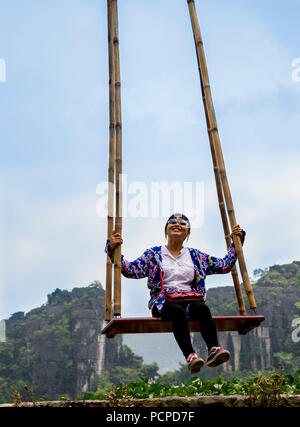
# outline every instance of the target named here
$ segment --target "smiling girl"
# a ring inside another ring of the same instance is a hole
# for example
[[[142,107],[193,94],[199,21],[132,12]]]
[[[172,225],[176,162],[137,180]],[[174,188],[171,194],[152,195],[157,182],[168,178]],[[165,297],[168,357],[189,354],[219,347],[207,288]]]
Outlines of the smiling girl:
[[[216,329],[210,310],[205,302],[206,298],[205,280],[207,275],[216,274],[224,274],[230,272],[236,261],[237,257],[233,241],[224,258],[217,258],[193,248],[184,247],[183,244],[190,234],[191,228],[188,218],[184,214],[176,213],[169,217],[165,226],[165,236],[168,244],[161,246],[156,246],[146,250],[141,256],[131,263],[121,256],[121,271],[125,277],[138,279],[148,277],[147,285],[150,291],[150,299],[148,305],[153,317],[158,317],[165,321],[173,321],[173,334],[187,362],[188,368],[192,374],[199,372],[204,363],[203,359],[196,354],[192,346],[188,323],[189,319],[199,321],[200,330],[207,347],[208,353],[206,365],[210,367],[215,367],[229,360],[230,352],[219,346]],[[198,300],[174,302],[166,299],[166,292],[193,292]],[[122,236],[114,231],[107,242],[105,251],[114,262],[113,254],[116,247],[123,243]],[[232,229],[232,234],[238,235],[244,243],[245,233],[237,223]]]

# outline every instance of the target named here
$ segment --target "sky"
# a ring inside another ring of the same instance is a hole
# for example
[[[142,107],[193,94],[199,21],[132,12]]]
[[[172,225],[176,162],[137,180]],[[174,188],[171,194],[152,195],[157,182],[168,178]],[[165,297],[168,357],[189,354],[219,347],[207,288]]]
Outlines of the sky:
[[[105,199],[101,191],[107,180],[109,128],[107,13],[106,0],[0,0],[0,204],[0,320],[18,311],[26,312],[47,302],[47,296],[57,288],[70,290],[99,280],[105,286],[105,265],[106,217],[100,207]],[[300,260],[300,147],[300,57],[299,28],[300,6],[298,1],[258,0],[195,0],[205,50],[212,93],[224,158],[237,221],[247,233],[244,252],[248,273],[252,278],[254,269]],[[218,204],[200,87],[196,56],[187,3],[183,0],[118,0],[121,76],[123,167],[127,182],[127,216],[123,218],[123,253],[128,260],[136,259],[148,247],[166,243],[163,233],[166,217],[179,207],[175,204],[153,216],[151,190],[158,183],[176,184],[180,191],[187,182],[194,189],[188,201],[202,220],[192,222],[191,237],[186,245],[223,258],[226,248]],[[122,317],[147,316],[148,293],[146,279],[137,280],[122,279]],[[206,287],[232,285],[231,275],[208,277]]]

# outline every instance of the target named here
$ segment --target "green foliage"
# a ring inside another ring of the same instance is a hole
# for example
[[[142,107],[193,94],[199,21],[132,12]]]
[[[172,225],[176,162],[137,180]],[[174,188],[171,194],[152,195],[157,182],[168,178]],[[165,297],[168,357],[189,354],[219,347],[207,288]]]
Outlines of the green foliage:
[[[227,379],[223,377],[212,380],[206,380],[200,377],[193,377],[178,385],[168,385],[162,382],[161,379],[154,379],[148,376],[139,378],[139,380],[125,384],[120,383],[105,392],[107,393],[85,394],[83,399],[90,399],[95,400],[104,398],[111,401],[116,405],[119,399],[129,399],[161,398],[169,396],[180,396],[184,397],[195,396],[222,395],[240,395],[249,396],[251,406],[280,406],[282,403],[282,394],[298,394],[300,390],[300,370],[296,379],[290,375],[284,375],[281,373],[272,373],[269,377],[261,375],[243,380],[237,378]]]
[[[172,372],[169,371],[164,374],[160,376],[160,380],[168,385],[175,385],[179,383],[184,383],[184,382],[189,380],[190,378],[190,374],[187,368],[187,365],[185,364],[180,363],[179,365],[179,369],[176,370]]]
[[[290,285],[297,287],[299,290],[300,288],[300,267],[296,275],[295,276],[290,278],[289,281]]]
[[[295,260],[292,264],[275,265],[270,267],[268,271],[263,272],[258,282],[264,285],[268,286],[272,285],[273,286],[294,286],[300,289],[300,263]]]
[[[107,383],[108,382],[113,385],[120,383],[127,383],[132,381],[136,381],[139,377],[149,376],[154,377],[158,375],[158,371],[159,367],[156,363],[148,364],[143,364],[143,360],[142,357],[135,355],[132,351],[128,346],[124,345],[121,349],[117,358],[110,368],[106,375],[103,379],[99,378],[99,382],[97,385],[97,389],[98,393],[103,392],[103,381]]]
[[[124,367],[138,368],[142,365],[142,361],[143,361],[142,357],[140,356],[135,355],[131,349],[127,345],[123,345],[120,350],[119,353],[116,363],[121,365]]]
[[[67,302],[71,300],[70,293],[66,290],[61,290],[58,288],[56,288],[55,291],[48,295],[47,294],[48,304],[58,304],[62,302]]]
[[[134,354],[128,346],[124,345],[120,348],[119,354],[111,368],[109,372],[110,372],[109,380],[110,380],[112,384],[116,384],[120,382],[124,382],[124,383],[137,380],[141,376],[154,376],[158,375],[158,371],[159,367],[156,363],[148,364],[143,364],[143,358]]]
[[[283,406],[285,401],[281,395],[285,392],[290,390],[287,379],[286,380],[282,374],[274,373],[269,379],[261,375],[257,377],[249,384],[247,388],[251,406],[258,407],[270,407]]]
[[[276,285],[284,286],[288,285],[288,280],[278,271],[269,271],[264,277],[264,284],[273,285],[278,286]]]
[[[293,355],[292,353],[282,352],[278,352],[274,354],[274,358],[275,356],[278,360],[281,366],[285,366],[285,368],[290,367],[288,366],[292,367],[293,365]]]
[[[105,393],[114,386],[110,379],[110,375],[108,371],[106,371],[101,375],[96,375],[92,384],[91,385],[91,391],[85,394],[85,396],[84,400],[88,400],[93,399],[87,396],[93,396],[93,390],[95,390],[95,394],[102,397],[98,397],[101,399],[105,399]]]

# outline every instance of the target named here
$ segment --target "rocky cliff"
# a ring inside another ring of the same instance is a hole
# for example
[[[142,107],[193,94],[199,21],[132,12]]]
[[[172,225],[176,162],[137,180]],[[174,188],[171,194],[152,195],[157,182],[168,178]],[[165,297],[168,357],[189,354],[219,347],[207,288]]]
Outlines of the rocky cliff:
[[[57,399],[63,392],[73,397],[89,389],[97,376],[103,374],[105,367],[105,360],[109,360],[112,365],[120,350],[121,344],[120,337],[113,341],[106,341],[101,333],[104,315],[104,291],[99,283],[95,283],[86,288],[75,288],[70,292],[58,289],[48,296],[48,300],[46,304],[27,313],[19,312],[11,316],[6,322],[6,342],[0,345],[0,398],[10,401],[14,390],[22,391],[26,383],[33,389],[35,396],[51,399]]]
[[[244,336],[239,335],[235,332],[219,333],[220,345],[230,350],[231,356],[230,362],[219,367],[219,372],[242,371],[247,371],[251,372],[259,370],[282,369],[296,372],[300,367],[300,343],[297,339],[293,325],[297,323],[294,319],[299,319],[300,325],[300,262],[295,261],[290,264],[273,266],[263,272],[262,276],[253,286],[257,307],[256,313],[265,315],[265,320],[261,325]],[[211,309],[213,315],[238,315],[238,310],[233,287],[220,287],[208,290],[207,302]],[[200,354],[207,354],[199,334],[194,334],[194,344]],[[244,294],[245,304],[247,308],[247,300]],[[248,315],[252,310],[248,309]]]
[[[104,324],[105,292],[99,282],[94,282],[89,287],[75,288],[71,291],[57,289],[52,293],[48,295],[47,303],[27,313],[19,312],[12,315],[6,322],[6,342],[0,343],[0,403],[12,401],[15,391],[21,393],[25,399],[24,385],[28,385],[28,389],[34,394],[35,398],[42,398],[48,400],[55,400],[63,394],[73,399],[81,396],[88,391],[95,391],[100,384],[104,387],[112,383],[127,382],[131,379],[135,380],[140,376],[156,376],[158,365],[144,365],[142,357],[134,354],[131,349],[122,344],[122,335],[117,336],[113,339],[106,339],[105,335],[100,334]]]

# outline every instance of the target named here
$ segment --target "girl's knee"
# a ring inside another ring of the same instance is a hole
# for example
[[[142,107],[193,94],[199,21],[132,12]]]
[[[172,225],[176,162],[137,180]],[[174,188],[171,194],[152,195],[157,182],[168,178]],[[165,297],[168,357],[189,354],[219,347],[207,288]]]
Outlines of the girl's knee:
[[[198,302],[194,304],[191,304],[190,308],[190,312],[193,317],[200,318],[207,317],[211,317],[211,313],[209,308],[205,303],[201,302]]]

